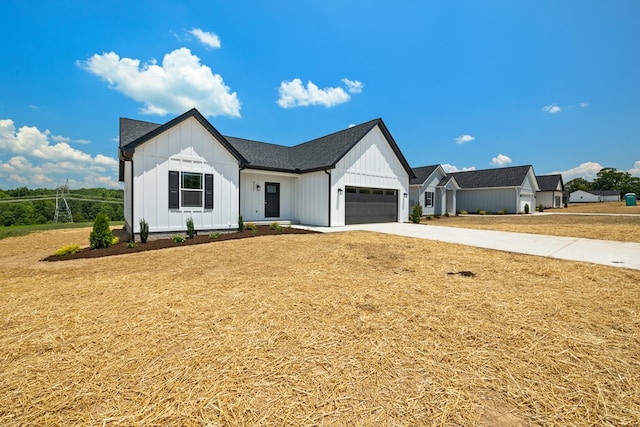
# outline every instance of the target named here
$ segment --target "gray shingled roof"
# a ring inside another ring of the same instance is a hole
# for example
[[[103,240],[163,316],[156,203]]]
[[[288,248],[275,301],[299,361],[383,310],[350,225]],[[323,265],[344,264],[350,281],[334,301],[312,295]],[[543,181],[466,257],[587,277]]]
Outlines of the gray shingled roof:
[[[561,184],[561,189],[563,189],[562,176],[559,174],[554,174],[552,175],[544,175],[536,176],[536,180],[537,180],[540,191],[563,191],[561,190],[557,190],[559,184]]]
[[[154,123],[124,118],[120,118],[119,129],[120,127],[120,141],[119,146],[122,147],[147,134],[160,127],[162,125]]]
[[[449,173],[445,179],[453,176],[461,189],[485,188],[504,187],[517,187],[523,184],[528,172],[532,166],[526,165],[524,166],[519,166],[480,170],[469,171]]]
[[[197,110],[193,109],[163,125],[156,124],[129,119],[120,119],[120,142],[121,152],[133,152],[136,146],[142,143],[191,116],[195,116],[200,122],[238,157],[243,165],[249,168],[293,172],[307,172],[335,167],[336,163],[345,155],[375,126],[379,126],[385,136],[410,177],[413,177],[413,172],[381,119],[377,119],[291,147],[228,136],[222,136]]]
[[[435,165],[413,168],[413,171],[416,177],[410,180],[410,185],[420,185],[424,183],[434,171],[438,168],[438,164]]]

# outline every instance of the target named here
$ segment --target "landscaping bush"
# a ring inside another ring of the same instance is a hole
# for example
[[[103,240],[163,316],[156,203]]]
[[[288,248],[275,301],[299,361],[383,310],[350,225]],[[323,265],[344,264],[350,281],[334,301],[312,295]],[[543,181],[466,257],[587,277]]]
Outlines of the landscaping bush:
[[[530,210],[530,207],[528,203],[526,205],[525,203],[524,212],[525,214],[529,214]]]
[[[208,235],[209,239],[215,239],[219,237],[220,235],[220,233],[218,232],[213,232]]]
[[[111,241],[111,245],[116,245],[120,242],[119,237],[115,236],[114,236]]]
[[[270,229],[277,231],[282,231],[283,229],[283,228],[278,222],[274,222],[270,224]]]
[[[81,250],[80,246],[76,244],[71,244],[73,245],[66,245],[62,247],[55,252],[54,253],[55,256],[62,256],[72,254],[79,252]]]
[[[112,245],[113,236],[109,226],[108,216],[102,212],[97,215],[93,225],[93,229],[89,236],[90,246],[93,249],[106,248]]]
[[[143,217],[139,222],[140,228],[140,239],[142,243],[146,243],[148,238],[149,232],[149,225]]]
[[[187,230],[187,234],[189,238],[189,239],[193,239],[195,235],[195,231],[194,222],[192,217],[189,217],[186,221]]]
[[[460,210],[460,215],[467,215],[468,213],[467,211],[463,210],[461,212]]]
[[[127,243],[127,248],[135,248],[137,245],[135,241],[133,240],[132,240]]]
[[[184,243],[186,240],[184,236],[176,234],[171,237],[171,240],[175,243]]]
[[[256,224],[252,223],[248,223],[244,225],[244,230],[246,230],[250,231],[255,232],[257,231],[257,227]]]
[[[422,206],[419,204],[417,204],[413,206],[412,212],[410,218],[413,223],[420,223],[420,222],[422,215]]]
[[[538,207],[538,212],[544,212],[544,205],[542,204],[541,203]]]
[[[480,215],[486,215],[487,213],[487,211],[483,210],[479,210],[476,212]]]
[[[501,209],[503,210],[498,211],[498,214],[503,215],[507,214],[507,212],[508,212],[506,208]]]
[[[241,214],[238,219],[238,230],[239,232],[243,232],[245,227],[244,228],[243,218]]]

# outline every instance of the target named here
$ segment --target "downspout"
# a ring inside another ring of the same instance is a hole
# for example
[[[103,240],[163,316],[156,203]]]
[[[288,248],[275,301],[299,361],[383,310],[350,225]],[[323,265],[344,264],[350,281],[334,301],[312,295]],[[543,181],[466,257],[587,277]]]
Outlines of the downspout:
[[[241,164],[239,169],[238,184],[238,215],[241,216],[241,171],[245,169],[246,165]],[[239,224],[240,223],[236,224],[239,225]],[[239,221],[239,216],[238,219]]]
[[[331,173],[329,172],[325,169],[324,171],[328,176],[328,226],[331,227]]]
[[[130,241],[135,242],[135,226],[133,221],[134,215],[134,168],[133,155],[131,158],[131,214],[131,232]]]

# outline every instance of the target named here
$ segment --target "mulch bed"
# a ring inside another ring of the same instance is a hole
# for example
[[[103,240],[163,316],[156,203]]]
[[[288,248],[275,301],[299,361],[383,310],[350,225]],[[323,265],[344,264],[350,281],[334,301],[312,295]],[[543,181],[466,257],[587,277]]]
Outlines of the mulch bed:
[[[255,233],[248,230],[241,232],[222,233],[216,238],[210,238],[208,234],[195,235],[193,239],[188,238],[182,243],[176,243],[170,238],[150,239],[145,243],[136,242],[136,246],[131,248],[127,246],[128,242],[123,241],[115,245],[105,248],[98,249],[84,248],[79,252],[61,256],[50,255],[42,260],[51,262],[77,259],[96,258],[162,249],[182,246],[203,244],[229,240],[233,240],[271,235],[296,234],[313,234],[319,232],[308,230],[289,227],[285,227],[280,230],[275,230],[268,226],[263,226],[258,226]]]

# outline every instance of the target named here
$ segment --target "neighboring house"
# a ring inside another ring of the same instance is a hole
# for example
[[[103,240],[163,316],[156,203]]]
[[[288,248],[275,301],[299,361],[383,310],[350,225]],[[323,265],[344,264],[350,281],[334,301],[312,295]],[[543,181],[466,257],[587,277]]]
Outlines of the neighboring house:
[[[563,204],[564,186],[561,174],[554,174],[552,175],[543,175],[535,176],[540,190],[536,194],[536,201],[538,205],[542,204],[546,208],[561,208]]]
[[[409,192],[410,208],[419,203],[422,207],[423,215],[433,215],[442,213],[440,205],[442,201],[441,193],[441,189],[437,187],[438,183],[447,175],[441,165],[431,165],[412,169],[416,177],[410,180],[410,188]]]
[[[470,213],[479,211],[496,212],[504,210],[508,213],[517,213],[525,211],[525,205],[529,205],[529,211],[534,212],[536,204],[536,193],[539,189],[532,165],[519,166],[449,173],[437,184],[440,189],[442,215],[446,213],[453,214],[464,210]]]
[[[129,119],[120,119],[120,180],[124,181],[125,199],[125,225],[129,233],[139,233],[139,220],[143,218],[149,223],[150,232],[179,232],[184,230],[187,218],[193,218],[196,230],[237,229],[239,214],[246,221],[283,221],[323,226],[341,226],[346,224],[374,222],[406,222],[409,211],[409,180],[415,176],[382,119],[377,119],[292,147],[222,136],[197,110],[193,109],[162,125]]]
[[[611,190],[598,190],[590,191],[578,190],[570,193],[569,202],[572,203],[615,202],[619,202],[621,199],[620,192]]]

